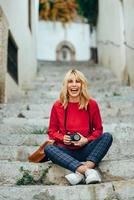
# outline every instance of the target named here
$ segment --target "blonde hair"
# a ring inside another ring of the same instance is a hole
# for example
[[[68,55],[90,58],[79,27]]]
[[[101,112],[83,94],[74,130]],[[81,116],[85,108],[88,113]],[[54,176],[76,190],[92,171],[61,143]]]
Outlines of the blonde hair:
[[[67,87],[68,81],[72,75],[75,75],[76,79],[80,80],[81,84],[81,89],[79,103],[79,109],[84,109],[84,107],[87,111],[87,106],[89,102],[90,96],[88,92],[88,82],[86,78],[83,73],[78,70],[74,69],[72,69],[68,71],[65,76],[63,82],[62,88],[60,94],[60,100],[62,104],[64,107],[65,108],[67,107],[69,100],[68,92]]]

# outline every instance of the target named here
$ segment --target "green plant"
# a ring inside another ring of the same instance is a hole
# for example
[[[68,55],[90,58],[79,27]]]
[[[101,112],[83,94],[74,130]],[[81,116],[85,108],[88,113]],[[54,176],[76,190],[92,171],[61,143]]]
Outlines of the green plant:
[[[33,173],[28,170],[26,170],[22,167],[21,166],[20,171],[22,174],[22,178],[18,179],[16,183],[16,185],[33,185],[38,184],[36,185],[43,184],[45,182],[46,186],[47,184],[45,181],[45,178],[48,172],[51,167],[50,165],[48,168],[42,170],[37,172],[38,173],[38,177],[35,177],[34,172]],[[51,183],[47,183],[49,184]]]
[[[113,92],[113,96],[119,96],[122,95],[116,92]]]
[[[38,134],[36,135],[41,134],[46,134],[48,129],[46,126],[45,128],[41,129],[37,129],[31,132],[31,134]]]
[[[31,175],[29,170],[24,170],[22,166],[20,169],[20,170],[23,174],[22,178],[18,179],[16,183],[16,185],[35,185],[36,183],[32,175]]]
[[[98,12],[98,0],[77,0],[77,1],[79,5],[79,11],[78,9],[79,14],[85,17],[86,18],[87,18],[89,24],[93,25],[94,26],[95,26],[97,22]]]
[[[108,195],[104,200],[121,200],[121,199],[118,193],[114,192],[113,193]]]
[[[43,169],[41,173],[41,175],[38,181],[39,181],[40,184],[43,184],[46,176],[48,172],[51,167],[50,165],[47,169]]]

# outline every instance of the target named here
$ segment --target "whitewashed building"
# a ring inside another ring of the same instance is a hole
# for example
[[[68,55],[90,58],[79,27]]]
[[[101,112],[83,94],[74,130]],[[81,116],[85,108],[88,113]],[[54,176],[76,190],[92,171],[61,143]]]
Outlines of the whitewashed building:
[[[36,57],[36,33],[37,29],[38,7],[38,0],[25,0],[21,1],[15,0],[10,1],[0,0],[0,102],[6,102],[9,96],[16,94],[21,91],[21,89],[24,83],[29,81],[35,76],[37,68]]]
[[[116,1],[110,0],[100,0],[99,3],[99,14],[97,32],[97,41],[98,51],[99,63],[107,67],[111,67],[117,76],[120,81],[125,83],[127,84],[134,85],[134,25],[133,21],[134,17],[134,1],[132,0],[114,0]]]
[[[38,44],[37,51],[37,57],[39,60],[54,61],[89,61],[91,56],[90,53],[90,29],[89,24],[85,23],[78,22],[74,22],[67,24],[64,26],[59,22],[51,22],[40,20],[38,26],[38,33],[37,35],[38,39],[37,46]]]

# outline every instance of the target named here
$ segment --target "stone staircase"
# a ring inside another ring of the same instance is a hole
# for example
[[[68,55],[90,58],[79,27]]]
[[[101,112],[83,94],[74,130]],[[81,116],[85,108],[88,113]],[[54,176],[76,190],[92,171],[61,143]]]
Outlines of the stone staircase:
[[[76,68],[82,71],[86,76],[89,81],[90,90],[90,94],[96,99],[99,104],[103,120],[104,132],[108,131],[112,133],[114,140],[113,144],[107,155],[101,163],[98,169],[103,179],[101,184],[82,185],[70,186],[64,178],[64,175],[70,172],[49,162],[36,164],[27,162],[27,158],[30,153],[37,149],[39,145],[47,139],[47,135],[41,133],[48,128],[50,110],[53,103],[58,97],[62,80],[65,74],[70,67],[69,65],[48,64],[41,61],[39,65],[38,75],[29,86],[25,85],[23,86],[24,96],[18,96],[10,99],[8,103],[0,105],[0,200],[130,200],[134,199],[134,133],[134,89],[128,86],[121,86],[110,70],[99,66],[88,66],[86,63],[76,64]]]

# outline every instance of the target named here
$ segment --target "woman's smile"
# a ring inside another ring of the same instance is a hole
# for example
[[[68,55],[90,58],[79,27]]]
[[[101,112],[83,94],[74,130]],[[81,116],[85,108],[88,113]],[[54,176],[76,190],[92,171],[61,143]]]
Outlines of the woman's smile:
[[[77,79],[75,75],[72,75],[70,79],[68,81],[68,85],[67,86],[69,97],[69,101],[75,101],[73,102],[78,101],[79,101],[80,94],[81,88],[81,81]]]

